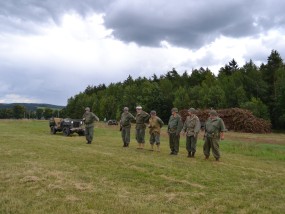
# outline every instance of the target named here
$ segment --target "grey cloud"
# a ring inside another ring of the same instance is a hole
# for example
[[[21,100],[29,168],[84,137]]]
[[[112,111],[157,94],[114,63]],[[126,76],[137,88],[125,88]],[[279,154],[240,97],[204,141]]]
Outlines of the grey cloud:
[[[235,37],[254,36],[269,29],[281,27],[284,28],[285,20],[285,16],[282,10],[285,8],[285,1],[279,0],[254,0],[250,1],[242,0],[233,0],[229,1],[219,0],[203,0],[199,1],[193,0],[170,0],[166,1],[158,0],[138,0],[134,1],[124,0],[59,0],[48,0],[44,1],[40,0],[10,0],[8,1],[0,1],[0,31],[13,31],[13,33],[36,33],[37,29],[34,25],[52,22],[59,23],[62,15],[67,12],[74,11],[83,16],[89,13],[94,12],[104,13],[105,24],[107,28],[112,29],[114,37],[126,42],[134,42],[139,45],[148,46],[159,46],[161,41],[165,40],[173,45],[194,48],[198,48],[211,42],[220,35]]]
[[[114,35],[118,38],[126,42],[135,42],[141,45],[152,46],[158,46],[160,41],[165,40],[175,45],[197,48],[214,40],[217,36],[222,35],[234,37],[254,36],[262,31],[281,26],[284,21],[284,16],[280,8],[284,8],[285,2],[280,0],[266,1],[247,1],[243,0],[235,1],[223,1],[219,0],[211,1],[175,1],[169,0],[166,5],[164,1],[144,1],[137,4],[126,1],[118,1],[112,5],[106,13],[105,22],[106,26],[114,30]]]
[[[29,34],[38,32],[34,26],[51,22],[60,23],[61,18],[64,13],[74,11],[83,16],[84,16],[91,12],[101,12],[105,10],[105,6],[111,1],[109,0],[79,0],[59,0],[61,1],[53,0],[10,0],[6,1],[0,1],[0,32],[19,33],[25,33]]]

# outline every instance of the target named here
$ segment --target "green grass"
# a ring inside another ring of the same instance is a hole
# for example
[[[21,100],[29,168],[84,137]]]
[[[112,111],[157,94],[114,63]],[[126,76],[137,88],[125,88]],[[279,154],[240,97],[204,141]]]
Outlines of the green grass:
[[[85,144],[85,138],[75,134],[71,137],[65,137],[60,133],[53,135],[49,134],[48,121],[6,120],[0,120],[0,213],[150,213],[283,213],[285,209],[285,143],[271,144],[259,142],[259,138],[267,137],[260,135],[251,142],[243,142],[239,140],[227,139],[230,133],[226,133],[226,140],[222,141],[220,146],[222,155],[221,162],[215,162],[212,156],[209,161],[203,160],[202,147],[202,140],[198,141],[197,155],[195,159],[186,158],[185,139],[181,138],[180,152],[178,156],[170,156],[167,136],[164,129],[161,138],[162,149],[160,153],[146,150],[142,151],[136,149],[136,143],[134,139],[134,128],[132,128],[130,148],[123,148],[118,127],[108,127],[100,123],[95,129],[95,141],[90,145]],[[272,139],[280,138],[281,134],[271,134]]]

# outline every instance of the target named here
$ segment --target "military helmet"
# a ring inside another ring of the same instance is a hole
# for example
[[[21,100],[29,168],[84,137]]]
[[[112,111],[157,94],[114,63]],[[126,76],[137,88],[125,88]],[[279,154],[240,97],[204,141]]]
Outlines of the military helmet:
[[[123,109],[124,111],[128,111],[130,109],[128,107],[124,107]]]
[[[171,112],[178,112],[178,109],[176,108],[172,108]]]
[[[219,114],[214,110],[210,110],[209,115],[217,116]]]
[[[91,108],[87,107],[86,106],[85,111],[90,111],[90,109]]]
[[[150,113],[150,114],[155,115],[156,113],[155,109],[154,111],[153,109]]]
[[[195,113],[196,110],[194,108],[190,108],[188,111],[188,112]]]

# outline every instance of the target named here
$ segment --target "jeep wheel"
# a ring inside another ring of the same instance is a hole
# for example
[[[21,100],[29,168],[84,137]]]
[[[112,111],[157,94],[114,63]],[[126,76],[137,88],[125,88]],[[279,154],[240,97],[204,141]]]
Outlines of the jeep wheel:
[[[69,128],[63,128],[63,133],[65,136],[69,136],[70,135],[70,131]]]
[[[52,134],[56,134],[57,131],[55,127],[53,126],[51,126],[50,129],[50,133]]]
[[[57,130],[56,127],[53,127],[52,132],[52,134],[56,134]]]

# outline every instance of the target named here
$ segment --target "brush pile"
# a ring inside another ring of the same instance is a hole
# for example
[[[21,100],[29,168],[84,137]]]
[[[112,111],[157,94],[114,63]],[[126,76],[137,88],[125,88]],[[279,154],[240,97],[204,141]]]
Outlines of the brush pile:
[[[228,130],[239,132],[254,133],[270,133],[271,131],[271,122],[254,116],[251,111],[243,109],[237,108],[231,108],[229,109],[225,109],[217,110],[218,116],[223,119],[224,122],[227,129]],[[209,111],[211,110],[197,110],[196,113],[200,120],[202,125],[205,123],[209,116]],[[185,121],[187,116],[188,116],[188,109],[184,109],[179,112],[180,116],[181,115],[183,122]]]

